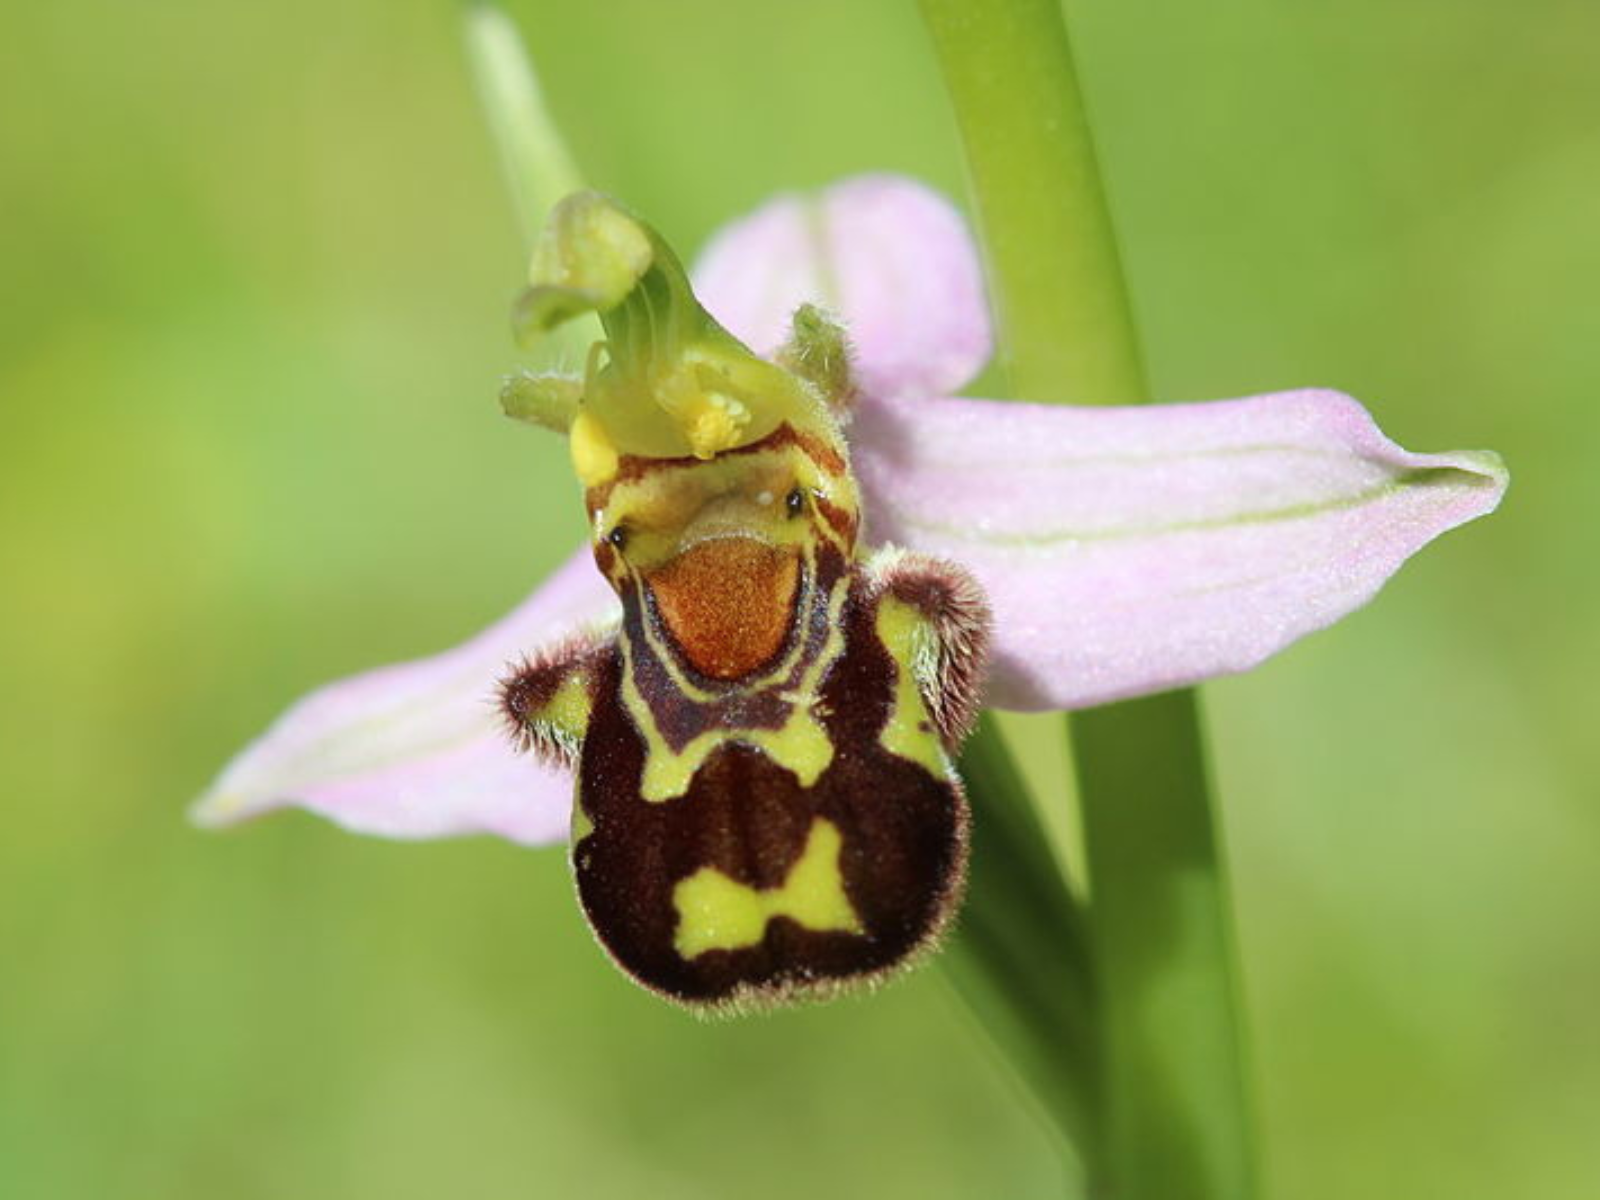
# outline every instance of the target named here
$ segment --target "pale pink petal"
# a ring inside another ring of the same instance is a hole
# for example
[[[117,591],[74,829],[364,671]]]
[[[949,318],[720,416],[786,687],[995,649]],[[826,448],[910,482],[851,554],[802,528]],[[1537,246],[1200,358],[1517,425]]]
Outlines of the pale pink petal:
[[[948,557],[970,568],[989,591],[996,618],[996,658],[989,703],[1026,710],[1089,706],[1248,669],[1308,632],[1324,627],[1366,602],[1406,558],[1440,533],[1496,508],[1508,480],[1498,459],[1490,453],[1411,454],[1388,440],[1356,401],[1331,391],[1299,391],[1232,401],[1152,407],[1058,407],[953,399],[907,398],[864,407],[855,429],[855,463],[866,494],[869,536]]]
[[[260,738],[233,760],[193,809],[194,820],[206,826],[226,825],[295,804],[355,831],[399,838],[424,838],[486,832],[531,845],[566,839],[574,785],[571,776],[512,752],[494,704],[496,682],[509,663],[581,625],[613,617],[616,601],[585,549],[576,554],[509,615],[459,647],[428,658],[382,668],[322,687],[298,701]]]
[[[718,320],[760,354],[769,354],[788,338],[790,315],[801,302],[817,303],[844,321],[855,349],[855,365],[863,393],[872,397],[912,391],[949,393],[971,380],[989,358],[993,343],[978,253],[959,213],[946,199],[912,179],[880,174],[851,178],[814,196],[784,195],[721,230],[702,253],[693,273],[696,294]]]

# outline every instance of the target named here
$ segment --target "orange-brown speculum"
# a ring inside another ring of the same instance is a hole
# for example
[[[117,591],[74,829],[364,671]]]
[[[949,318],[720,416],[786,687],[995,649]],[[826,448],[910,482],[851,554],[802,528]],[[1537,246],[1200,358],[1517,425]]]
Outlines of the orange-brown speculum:
[[[782,650],[794,616],[799,579],[799,553],[795,548],[776,546],[749,536],[726,536],[696,543],[644,577],[662,621],[687,664],[705,677],[725,681],[737,680],[771,663]]]

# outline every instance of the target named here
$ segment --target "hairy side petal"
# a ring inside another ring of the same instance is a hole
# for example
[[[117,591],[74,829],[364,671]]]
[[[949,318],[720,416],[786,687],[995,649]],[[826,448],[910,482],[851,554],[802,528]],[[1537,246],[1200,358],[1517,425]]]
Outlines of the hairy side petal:
[[[816,195],[785,194],[722,229],[707,246],[692,272],[696,294],[718,320],[757,352],[769,355],[787,340],[792,315],[802,302],[814,303],[842,318],[853,342],[853,366],[864,398],[914,391],[947,393],[969,382],[991,355],[992,339],[979,256],[960,213],[941,195],[910,178],[876,173],[848,179]]]
[[[1496,508],[1508,479],[1497,457],[1486,452],[1414,455],[1385,438],[1359,403],[1337,392],[1308,390],[1211,403],[1122,408],[1059,407],[959,399],[903,398],[862,410],[853,442],[872,537],[944,556],[968,566],[988,591],[997,623],[989,703],[1022,710],[1082,707],[1166,689],[1248,669],[1302,636],[1332,623],[1366,602],[1408,557],[1439,534]]]
[[[530,845],[561,841],[567,836],[573,785],[571,775],[515,753],[496,706],[498,678],[510,662],[590,621],[605,619],[614,612],[614,599],[585,548],[576,554],[511,613],[463,645],[431,657],[381,668],[319,688],[292,705],[263,735],[234,758],[192,810],[195,821],[206,826],[227,825],[288,806],[301,806],[356,832],[411,839],[486,832]]]

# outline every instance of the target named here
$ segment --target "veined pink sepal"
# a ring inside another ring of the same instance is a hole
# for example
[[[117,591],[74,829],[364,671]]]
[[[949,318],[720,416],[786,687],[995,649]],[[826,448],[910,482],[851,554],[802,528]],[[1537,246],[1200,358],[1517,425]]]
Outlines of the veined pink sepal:
[[[1444,531],[1495,509],[1507,483],[1499,458],[1487,453],[1413,454],[1385,438],[1359,403],[1335,391],[1305,390],[1230,401],[1141,407],[1089,408],[937,398],[882,398],[861,406],[853,439],[870,540],[893,542],[962,562],[983,583],[995,612],[995,640],[989,704],[1024,710],[1077,708],[1170,688],[1248,669],[1295,640],[1364,604],[1409,556]]]
[[[301,699],[230,763],[192,811],[200,825],[225,826],[294,804],[320,814],[353,831],[398,838],[424,838],[486,832],[529,845],[563,841],[568,835],[573,787],[571,775],[514,752],[496,708],[496,681],[506,667],[531,649],[582,624],[606,619],[616,611],[615,599],[584,548],[511,613],[463,645],[431,657],[385,667],[325,686]]]

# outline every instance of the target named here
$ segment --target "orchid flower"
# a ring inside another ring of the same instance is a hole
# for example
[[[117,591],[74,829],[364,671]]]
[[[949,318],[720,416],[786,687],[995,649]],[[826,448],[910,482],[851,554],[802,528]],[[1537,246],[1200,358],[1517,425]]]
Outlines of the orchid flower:
[[[995,616],[986,705],[1023,711],[1081,708],[1243,671],[1366,603],[1408,557],[1441,533],[1495,509],[1507,483],[1500,461],[1488,452],[1412,454],[1385,437],[1357,401],[1331,390],[1299,390],[1226,401],[1109,409],[992,402],[953,396],[991,356],[991,330],[978,254],[958,212],[938,194],[907,178],[876,174],[845,180],[817,196],[783,195],[716,234],[692,272],[697,295],[721,324],[760,354],[776,350],[798,305],[810,302],[836,314],[850,334],[858,395],[848,436],[870,542],[927,552],[965,565],[986,590]],[[530,846],[564,841],[572,813],[570,774],[513,751],[494,706],[496,680],[510,663],[615,616],[616,600],[583,548],[513,611],[456,649],[330,684],[301,699],[228,765],[193,810],[199,824],[220,826],[297,805],[357,832],[405,839],[489,832]]]

